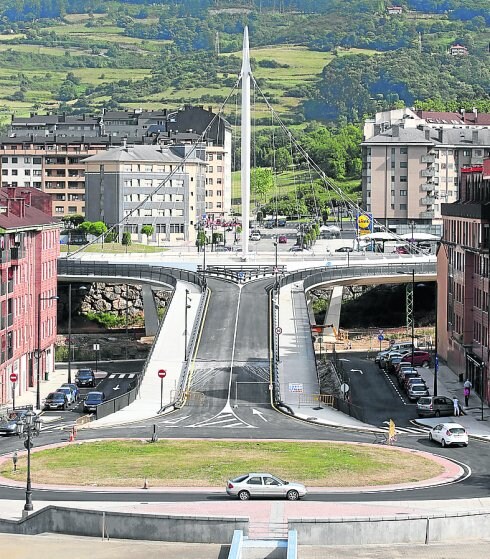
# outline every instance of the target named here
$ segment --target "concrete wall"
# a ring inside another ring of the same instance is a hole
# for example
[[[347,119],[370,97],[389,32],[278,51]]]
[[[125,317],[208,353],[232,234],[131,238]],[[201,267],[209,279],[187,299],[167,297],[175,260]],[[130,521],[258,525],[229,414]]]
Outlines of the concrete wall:
[[[242,517],[237,518],[176,516],[111,512],[106,512],[104,517],[102,511],[87,510],[54,506],[49,506],[19,521],[4,520],[0,518],[0,532],[33,535],[45,532],[49,532],[92,537],[102,537],[104,528],[104,535],[111,538],[197,543],[229,544],[232,539],[235,530],[242,530],[248,532],[248,518]]]
[[[488,538],[490,531],[490,512],[469,512],[444,515],[391,517],[379,518],[342,518],[320,519],[289,519],[289,530],[297,530],[299,545],[354,545],[414,543],[418,544],[480,539]]]

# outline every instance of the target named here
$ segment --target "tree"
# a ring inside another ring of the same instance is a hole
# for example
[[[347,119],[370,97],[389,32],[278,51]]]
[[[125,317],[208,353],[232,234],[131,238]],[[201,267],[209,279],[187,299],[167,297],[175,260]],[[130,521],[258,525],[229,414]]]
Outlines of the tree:
[[[265,168],[256,168],[251,171],[251,189],[256,199],[260,199],[263,203],[266,197],[269,192],[273,187],[273,175],[271,169]]]
[[[152,225],[146,224],[147,225],[143,225],[141,229],[141,233],[146,236],[147,240],[147,245],[148,243],[149,237],[153,235],[154,231],[154,227]]]
[[[124,232],[122,236],[122,245],[127,246],[131,245],[132,241],[131,238],[131,234],[128,232]]]

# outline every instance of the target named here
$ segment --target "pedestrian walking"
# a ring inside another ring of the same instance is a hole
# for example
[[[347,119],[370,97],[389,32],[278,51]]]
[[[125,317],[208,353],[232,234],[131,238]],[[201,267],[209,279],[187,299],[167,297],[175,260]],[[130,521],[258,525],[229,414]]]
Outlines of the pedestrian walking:
[[[453,397],[454,415],[455,416],[459,416],[460,414],[459,402],[457,398],[458,397]]]
[[[465,407],[468,407],[469,403],[469,400],[470,390],[468,387],[464,387],[464,391]]]

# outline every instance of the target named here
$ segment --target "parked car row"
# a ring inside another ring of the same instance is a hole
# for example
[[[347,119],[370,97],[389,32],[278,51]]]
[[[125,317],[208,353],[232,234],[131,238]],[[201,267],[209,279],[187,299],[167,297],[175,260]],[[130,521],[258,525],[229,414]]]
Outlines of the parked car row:
[[[63,410],[72,405],[78,403],[80,395],[79,387],[74,383],[64,383],[55,391],[48,394],[44,401],[44,410],[56,410],[58,409]]]
[[[412,349],[411,344],[407,347],[401,344],[395,349],[393,348],[387,351],[379,352],[375,359],[380,368],[384,369],[388,372],[395,372],[395,367],[401,363],[409,363],[414,366],[429,367],[431,360],[430,354],[426,351],[418,349]]]

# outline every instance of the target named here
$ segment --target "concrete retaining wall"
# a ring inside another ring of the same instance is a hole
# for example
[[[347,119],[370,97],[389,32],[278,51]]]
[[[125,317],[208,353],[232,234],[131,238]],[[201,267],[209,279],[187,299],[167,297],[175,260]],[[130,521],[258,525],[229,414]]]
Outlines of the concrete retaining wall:
[[[234,518],[177,516],[111,512],[106,512],[54,506],[49,506],[18,521],[4,520],[0,519],[0,532],[33,535],[45,532],[50,532],[82,536],[145,540],[197,543],[230,544],[235,530],[248,531],[249,518],[241,517]]]
[[[288,524],[289,530],[297,530],[299,545],[354,545],[414,543],[418,544],[481,539],[487,538],[490,531],[490,511],[478,511],[443,515],[390,517],[378,518],[342,518],[320,519],[290,519]]]

